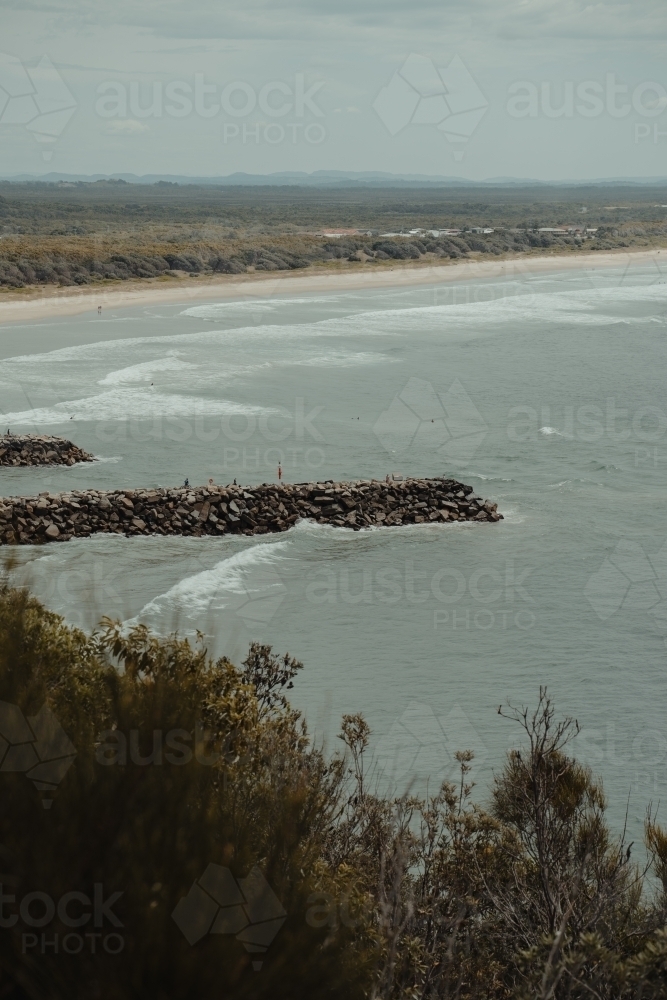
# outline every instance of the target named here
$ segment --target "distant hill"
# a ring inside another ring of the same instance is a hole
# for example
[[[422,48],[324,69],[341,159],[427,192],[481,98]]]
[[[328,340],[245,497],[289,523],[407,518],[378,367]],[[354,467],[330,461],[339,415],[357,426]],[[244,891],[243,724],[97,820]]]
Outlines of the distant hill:
[[[667,177],[635,178],[602,178],[589,180],[541,181],[529,178],[497,177],[476,181],[460,177],[435,176],[415,174],[395,174],[384,172],[321,171],[309,172],[279,172],[268,174],[251,174],[238,172],[226,176],[210,177],[158,174],[140,175],[125,173],[83,175],[52,172],[41,175],[23,174],[1,177],[0,180],[19,183],[118,183],[151,185],[160,184],[211,186],[289,186],[312,187],[444,187],[478,188],[493,187],[543,187],[632,186],[642,187],[667,185]]]

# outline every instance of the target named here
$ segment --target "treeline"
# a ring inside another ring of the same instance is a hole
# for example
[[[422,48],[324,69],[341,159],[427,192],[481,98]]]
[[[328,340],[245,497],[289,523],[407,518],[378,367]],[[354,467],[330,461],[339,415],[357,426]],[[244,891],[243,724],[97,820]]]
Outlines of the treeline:
[[[597,250],[646,244],[647,240],[639,234],[626,236],[612,229],[600,229],[593,240],[551,233],[498,231],[490,234],[461,233],[457,236],[383,237],[344,237],[333,239],[294,235],[265,242],[261,239],[227,240],[216,245],[205,240],[181,242],[174,238],[166,243],[142,246],[146,241],[119,236],[115,241],[106,237],[100,241],[76,235],[40,237],[10,236],[0,241],[0,287],[19,288],[34,285],[85,285],[99,281],[153,278],[175,273],[191,275],[240,274],[250,271],[288,271],[336,261],[367,263],[375,261],[466,258],[473,254],[526,253],[548,249],[569,252],[582,247]]]
[[[178,184],[145,184],[108,181],[65,183],[21,183],[0,181],[0,227],[42,234],[57,230],[87,232],[134,226],[222,226],[243,233],[262,231],[271,233],[341,227],[384,232],[415,228],[434,229],[473,227],[538,228],[581,222],[594,227],[632,224],[665,226],[665,184],[647,185],[589,184],[578,186],[557,186],[504,184],[467,187],[447,184],[437,187],[346,185],[342,188],[282,185],[257,186]]]
[[[571,755],[576,722],[558,719],[544,690],[534,710],[500,708],[522,734],[522,746],[500,761],[486,807],[472,801],[469,778],[473,755],[463,747],[457,755],[460,776],[425,798],[408,789],[385,794],[373,765],[370,730],[361,715],[342,718],[340,753],[328,754],[315,744],[286,696],[302,664],[254,643],[240,668],[175,635],[161,640],[141,626],[130,630],[106,620],[92,637],[70,627],[22,590],[0,586],[0,849],[2,856],[0,991],[11,1000],[174,998],[394,1000],[536,1000],[657,1000],[667,994],[667,835],[649,814],[646,823],[647,864],[636,863],[630,846],[608,828],[602,784]]]

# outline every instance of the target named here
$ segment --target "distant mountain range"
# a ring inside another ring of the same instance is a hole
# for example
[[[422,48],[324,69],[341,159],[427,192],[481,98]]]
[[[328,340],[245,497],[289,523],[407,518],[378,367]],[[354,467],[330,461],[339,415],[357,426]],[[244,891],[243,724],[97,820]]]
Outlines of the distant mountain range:
[[[238,172],[227,176],[206,177],[160,174],[137,175],[132,173],[96,174],[88,175],[51,172],[42,175],[24,174],[0,177],[4,181],[19,183],[69,183],[122,182],[130,184],[165,184],[211,186],[245,186],[374,187],[466,187],[470,188],[497,187],[578,187],[628,185],[641,187],[667,185],[667,177],[632,178],[628,177],[557,181],[542,181],[530,178],[496,177],[475,181],[460,177],[433,176],[416,174],[394,174],[383,172],[321,171],[309,172],[280,172],[268,174],[250,174]]]

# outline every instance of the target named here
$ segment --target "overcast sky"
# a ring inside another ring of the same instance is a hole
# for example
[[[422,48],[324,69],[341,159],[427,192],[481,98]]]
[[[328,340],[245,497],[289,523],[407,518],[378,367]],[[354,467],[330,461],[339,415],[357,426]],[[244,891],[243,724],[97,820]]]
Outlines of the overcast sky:
[[[471,178],[513,177],[549,180],[667,176],[667,5],[664,0],[586,3],[579,0],[233,0],[1,0],[0,5],[0,176],[53,171],[84,174],[121,172],[219,176],[241,171],[252,173],[325,170],[380,171]]]

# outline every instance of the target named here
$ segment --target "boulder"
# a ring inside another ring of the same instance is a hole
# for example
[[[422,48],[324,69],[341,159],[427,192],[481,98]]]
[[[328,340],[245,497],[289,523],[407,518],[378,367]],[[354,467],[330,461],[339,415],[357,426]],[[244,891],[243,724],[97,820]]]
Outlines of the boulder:
[[[407,524],[445,524],[460,520],[497,522],[502,519],[496,504],[474,496],[472,488],[454,480],[437,478],[341,483],[264,484],[244,489],[237,486],[181,489],[68,492],[59,496],[48,494],[32,498],[12,498],[12,503],[0,501],[0,544],[31,544],[89,536],[94,532],[137,534],[186,535],[258,534],[287,531],[299,518],[311,518],[320,523],[357,531],[364,527],[389,527]]]

